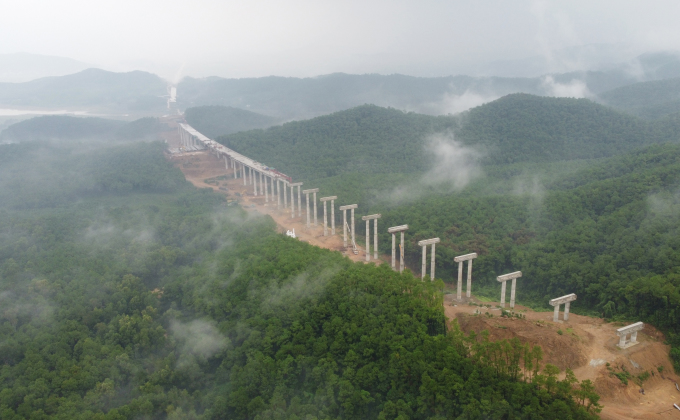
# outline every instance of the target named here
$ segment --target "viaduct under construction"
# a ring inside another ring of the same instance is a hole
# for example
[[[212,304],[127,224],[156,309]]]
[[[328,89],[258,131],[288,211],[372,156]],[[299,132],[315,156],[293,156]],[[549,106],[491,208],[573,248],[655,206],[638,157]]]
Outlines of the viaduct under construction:
[[[276,201],[277,208],[286,210],[290,207],[291,217],[296,217],[296,200],[298,217],[302,217],[302,193],[306,199],[306,225],[309,229],[311,222],[317,227],[317,198],[318,188],[302,190],[303,182],[293,182],[291,177],[277,170],[245,156],[205,136],[185,122],[179,122],[178,129],[183,151],[195,151],[207,149],[211,153],[224,161],[226,169],[232,169],[234,179],[243,178],[243,185],[252,185],[254,196],[264,196],[265,202]],[[346,249],[351,248],[355,254],[359,254],[355,237],[355,219],[354,214],[358,204],[339,205],[339,209],[343,214],[343,244]],[[472,276],[472,260],[478,257],[476,252],[455,257],[453,261],[458,263],[457,301],[462,301],[463,272],[463,263],[467,261],[467,274],[466,297],[471,298]],[[427,271],[427,246],[431,245],[430,266],[430,279],[434,281],[435,271],[435,245],[441,241],[439,237],[419,240],[418,245],[422,247],[422,257],[421,278],[424,279]],[[380,213],[361,217],[366,223],[366,242],[365,253],[366,261],[371,261],[370,230],[371,219],[374,225],[373,258],[378,260],[378,221]],[[523,276],[520,270],[498,276],[497,281],[501,283],[500,307],[505,308],[506,288],[507,281],[511,281],[510,309],[514,308],[517,279]],[[550,300],[549,304],[555,307],[553,322],[568,322],[569,304],[577,299],[575,293]],[[392,235],[392,269],[397,271],[395,234],[400,233],[401,239],[399,247],[400,254],[399,271],[404,270],[404,233],[409,229],[408,225],[389,227],[387,231]],[[619,348],[625,348],[637,344],[637,332],[643,328],[644,324],[640,322],[616,330],[620,338]],[[335,235],[335,201],[337,196],[320,197],[324,209],[323,214],[324,236],[328,235],[328,223],[326,206],[330,200],[331,235]],[[565,304],[564,321],[558,319],[561,304]],[[310,213],[310,194],[313,201],[313,213]],[[347,220],[347,210],[350,210],[350,221]],[[294,194],[297,186],[297,198]]]

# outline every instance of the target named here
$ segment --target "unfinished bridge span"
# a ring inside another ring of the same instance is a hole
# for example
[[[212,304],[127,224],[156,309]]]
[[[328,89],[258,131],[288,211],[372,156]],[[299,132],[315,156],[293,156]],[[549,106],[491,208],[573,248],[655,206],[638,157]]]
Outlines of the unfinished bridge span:
[[[178,123],[178,130],[182,146],[187,151],[207,149],[216,156],[223,158],[227,169],[233,169],[234,178],[243,178],[244,185],[252,184],[255,197],[264,195],[268,202],[271,190],[271,198],[273,202],[275,196],[281,197],[281,183],[285,191],[286,187],[291,185],[292,181],[291,177],[241,154],[207,137],[186,123]],[[280,198],[277,205],[281,207]]]

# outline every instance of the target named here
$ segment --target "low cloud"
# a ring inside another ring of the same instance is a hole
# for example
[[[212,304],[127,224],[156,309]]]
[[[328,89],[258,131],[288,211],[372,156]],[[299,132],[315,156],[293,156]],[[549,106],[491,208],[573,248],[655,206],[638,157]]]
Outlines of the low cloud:
[[[274,281],[266,291],[257,290],[252,292],[267,294],[262,300],[262,307],[263,311],[269,311],[282,308],[288,308],[304,299],[316,297],[321,295],[325,289],[329,281],[340,271],[340,267],[335,266],[323,269],[319,274],[312,274],[305,272],[297,275],[292,279],[279,286]]]
[[[482,176],[483,172],[479,163],[484,154],[476,148],[464,145],[456,140],[452,133],[431,135],[426,139],[424,147],[425,154],[431,163],[425,174],[416,183],[397,186],[387,194],[377,198],[393,204],[399,204],[416,200],[421,197],[427,190],[425,186],[449,193],[462,190],[475,179]]]
[[[552,76],[545,76],[542,80],[542,85],[545,91],[548,96],[559,97],[582,98],[587,98],[593,96],[584,81],[577,79],[573,79],[567,84],[556,82]]]
[[[450,86],[450,91],[444,93],[441,100],[424,104],[419,106],[412,110],[416,112],[434,115],[442,115],[457,114],[500,98],[500,95],[484,93],[468,89],[461,94],[453,93],[454,87]]]
[[[195,320],[185,323],[173,319],[170,324],[170,331],[175,339],[179,342],[179,346],[182,356],[205,358],[211,357],[229,346],[229,340],[217,328],[213,323],[202,320]]]
[[[426,142],[425,147],[426,154],[432,158],[433,163],[422,179],[422,183],[426,185],[439,185],[444,184],[449,191],[457,191],[461,190],[465,187],[474,179],[481,175],[482,171],[479,164],[479,159],[483,156],[477,149],[466,146],[456,140],[451,133],[448,135],[438,134],[429,137]]]

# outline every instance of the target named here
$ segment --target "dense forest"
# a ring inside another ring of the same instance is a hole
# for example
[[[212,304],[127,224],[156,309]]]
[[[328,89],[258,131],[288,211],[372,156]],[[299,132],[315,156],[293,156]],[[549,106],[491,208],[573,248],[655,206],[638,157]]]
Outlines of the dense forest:
[[[184,114],[186,121],[193,127],[203,134],[211,138],[243,131],[269,127],[276,124],[279,121],[275,118],[238,108],[221,106],[201,106],[187,109]]]
[[[455,329],[447,333],[442,305],[442,282],[422,282],[410,273],[352,262],[335,252],[318,248],[276,233],[272,219],[247,213],[208,190],[196,190],[162,157],[162,143],[119,144],[63,142],[32,142],[4,145],[0,158],[0,262],[0,416],[4,419],[270,419],[287,418],[400,419],[481,418],[485,417],[595,419],[598,399],[589,380],[579,383],[570,373],[560,382],[555,366],[541,364],[541,349],[524,346],[517,341],[489,342],[485,335],[467,337]]]
[[[432,117],[367,106],[312,120],[222,137],[222,142],[259,160],[273,163],[282,171],[305,181],[310,188],[320,186],[322,195],[338,195],[343,203],[359,203],[359,214],[381,213],[380,251],[389,253],[391,239],[385,227],[408,224],[406,255],[409,266],[419,267],[420,255],[419,240],[437,236],[443,240],[437,247],[437,276],[450,283],[456,278],[455,255],[476,251],[480,256],[475,263],[475,279],[480,295],[497,296],[496,275],[518,269],[525,273],[517,296],[523,303],[544,308],[551,297],[577,292],[576,310],[609,318],[650,322],[667,332],[675,348],[672,353],[676,367],[680,369],[680,318],[676,308],[680,302],[678,223],[677,192],[680,182],[680,149],[677,119],[671,118],[650,122],[620,113],[587,100],[543,98],[517,94],[477,108],[457,118]],[[441,160],[427,148],[427,137],[438,130],[450,130],[444,142],[464,159]],[[467,168],[465,173],[448,172],[436,182],[430,182],[438,166]],[[455,183],[465,176],[470,178],[457,187]],[[465,154],[466,147],[482,152]],[[315,141],[322,147],[308,148]]]
[[[493,165],[520,162],[551,162],[612,156],[648,144],[680,138],[680,124],[675,120],[653,123],[623,114],[585,99],[549,98],[520,94],[513,94],[473,109],[459,116],[442,116],[436,117],[367,105],[306,121],[293,122],[263,130],[255,130],[219,137],[218,141],[237,151],[285,171],[288,175],[307,181],[345,174],[405,173],[424,172],[436,161],[438,137],[451,137],[458,144],[472,148],[479,157],[480,164]]]

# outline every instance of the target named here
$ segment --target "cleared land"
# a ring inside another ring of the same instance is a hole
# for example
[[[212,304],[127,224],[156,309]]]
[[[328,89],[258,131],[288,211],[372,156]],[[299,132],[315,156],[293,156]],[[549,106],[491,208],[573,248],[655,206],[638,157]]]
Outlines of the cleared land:
[[[541,346],[544,353],[543,363],[553,363],[562,370],[571,368],[579,380],[589,379],[594,382],[604,408],[601,414],[602,419],[680,419],[680,411],[673,407],[673,403],[680,403],[680,394],[675,385],[680,379],[673,371],[669,358],[670,346],[664,344],[664,335],[649,324],[637,336],[641,344],[622,350],[617,348],[618,338],[614,331],[622,325],[606,322],[602,319],[571,314],[569,321],[553,323],[553,312],[537,312],[519,305],[514,310],[523,315],[522,319],[500,317],[501,311],[497,308],[498,302],[481,302],[474,298],[460,304],[454,303],[454,293],[445,297],[445,312],[450,321],[456,320],[464,332],[488,330],[492,340],[506,339],[516,337],[522,342]],[[243,185],[243,179],[233,179],[233,172],[225,168],[224,162],[206,151],[174,155],[170,158],[183,172],[187,180],[199,188],[210,188],[227,196],[229,200],[236,201],[248,211],[269,215],[275,220],[281,233],[294,229],[298,239],[317,246],[342,252],[354,261],[365,261],[364,248],[358,245],[359,255],[344,249],[342,239],[342,226],[336,226],[336,235],[323,237],[323,221],[319,218],[319,225],[306,229],[306,215],[291,217],[290,209],[278,209],[275,201],[266,202],[264,197],[254,197],[252,185]],[[634,377],[648,371],[651,376],[638,387],[630,377],[626,386],[614,373],[621,374],[624,370]],[[171,147],[179,147],[179,139],[171,135],[166,138]],[[364,229],[364,222],[358,218],[356,230]],[[389,262],[390,257],[382,255],[381,261]]]

